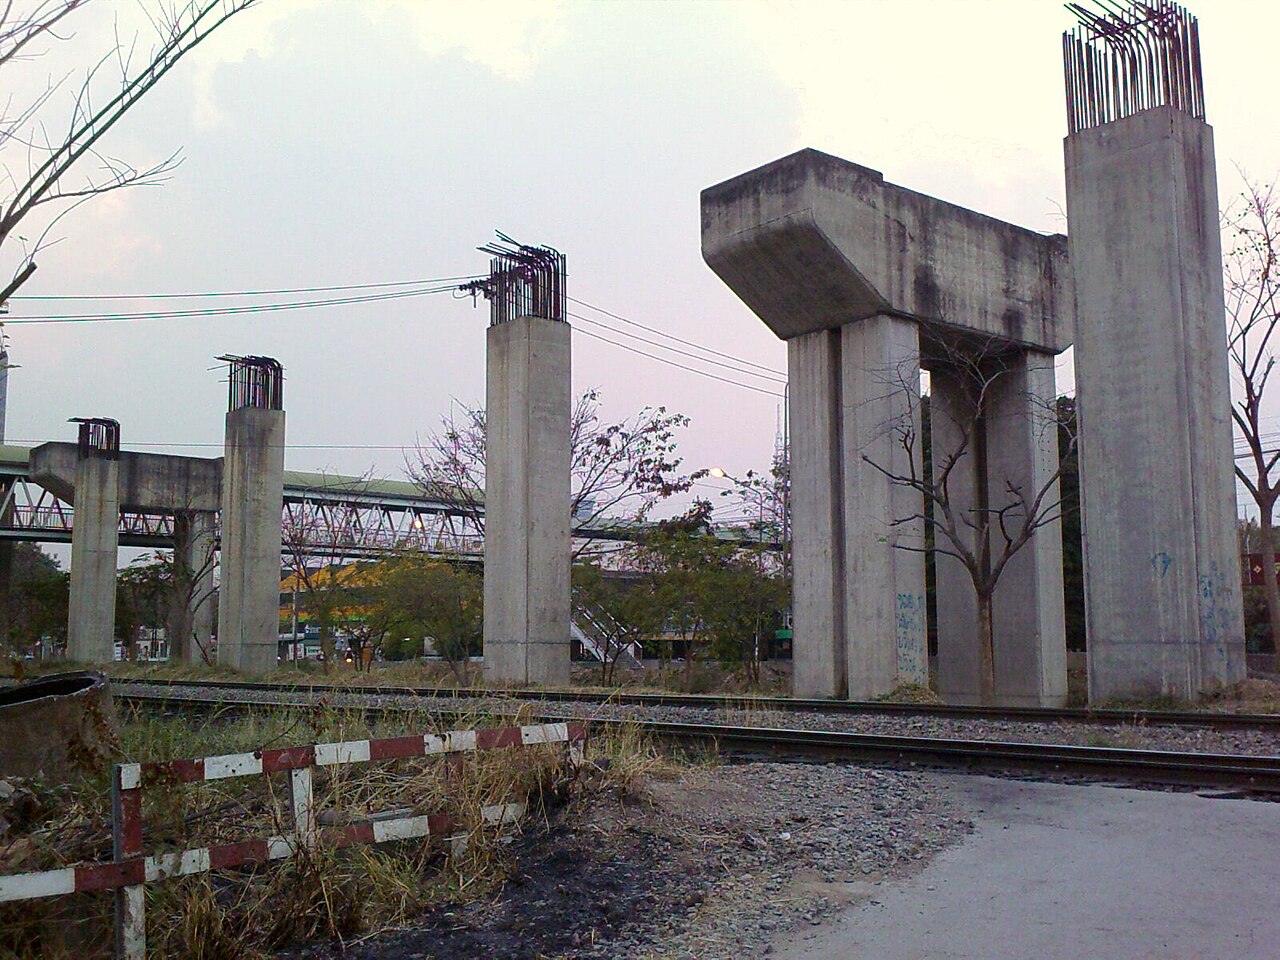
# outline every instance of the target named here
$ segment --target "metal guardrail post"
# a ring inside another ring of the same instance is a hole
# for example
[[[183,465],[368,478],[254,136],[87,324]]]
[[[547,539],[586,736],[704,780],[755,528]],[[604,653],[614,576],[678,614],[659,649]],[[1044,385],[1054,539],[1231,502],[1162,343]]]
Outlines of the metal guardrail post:
[[[142,822],[140,777],[137,766],[116,764],[113,771],[112,784],[112,811],[113,855],[117,864],[133,858],[141,867],[142,843]],[[137,878],[139,882],[118,888],[115,895],[115,957],[119,960],[143,960],[146,950],[145,927],[145,875]]]

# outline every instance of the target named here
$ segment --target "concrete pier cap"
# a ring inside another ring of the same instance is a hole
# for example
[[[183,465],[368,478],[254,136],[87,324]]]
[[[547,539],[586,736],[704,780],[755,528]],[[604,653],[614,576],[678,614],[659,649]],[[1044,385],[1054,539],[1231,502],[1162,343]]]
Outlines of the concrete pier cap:
[[[702,254],[709,267],[783,340],[883,315],[926,321],[938,328],[989,336],[1022,348],[1058,353],[1070,346],[1074,335],[1074,303],[1065,237],[1032,231],[885,181],[881,172],[811,149],[805,149],[704,190],[701,195]]]
[[[1044,235],[887,182],[879,172],[808,148],[707,189],[701,193],[702,252],[707,265],[788,345],[793,549],[794,694],[801,696],[867,698],[886,694],[899,685],[928,683],[923,487],[923,412],[918,387],[921,368],[941,374],[932,423],[937,473],[937,443],[985,435],[981,448],[958,446],[973,482],[953,472],[947,500],[959,511],[989,510],[983,491],[1053,486],[1058,457],[1056,431],[1043,429],[1055,395],[1052,356],[1071,346],[1074,335],[1074,297],[1065,236]],[[1060,706],[1066,693],[1060,530],[1052,523],[1039,529],[1008,568],[992,601],[994,693],[997,702]],[[939,689],[954,702],[975,702],[983,693],[974,587],[963,563],[953,555],[937,561],[938,597],[948,596],[948,610],[938,609]],[[953,375],[960,369],[1002,379],[1004,400],[973,407],[980,422],[948,435],[946,419],[963,414],[972,384]]]

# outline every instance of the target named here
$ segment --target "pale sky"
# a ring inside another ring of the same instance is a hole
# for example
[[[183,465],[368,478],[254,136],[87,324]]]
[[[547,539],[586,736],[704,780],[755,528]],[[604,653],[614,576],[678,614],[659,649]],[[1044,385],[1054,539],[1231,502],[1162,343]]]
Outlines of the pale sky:
[[[1062,159],[1064,126],[1060,36],[1073,17],[1052,0],[899,0],[895,2],[439,3],[422,0],[266,0],[238,16],[170,74],[107,139],[106,151],[142,166],[181,148],[185,161],[168,184],[101,197],[63,219],[24,296],[188,293],[364,284],[484,273],[488,259],[473,249],[500,229],[526,243],[553,245],[568,255],[570,296],[667,333],[777,371],[785,370],[785,347],[706,267],[699,254],[699,190],[806,146],[879,169],[889,181],[1044,232],[1065,232]],[[121,421],[124,444],[221,444],[226,397],[213,357],[226,353],[271,354],[285,365],[290,468],[400,475],[399,449],[319,449],[309,445],[412,445],[456,400],[483,402],[485,309],[445,294],[288,312],[68,325],[8,325],[12,354],[7,434],[12,441],[72,439],[71,416],[112,416]],[[612,330],[574,320],[574,389],[599,386],[611,417],[662,404],[693,418],[681,444],[688,468],[719,466],[734,475],[768,466],[783,385],[656,348],[616,332],[663,338],[570,304]],[[1221,194],[1239,191],[1236,163],[1263,179],[1280,168],[1271,76],[1280,5],[1245,0],[1198,0],[1209,120],[1216,131]],[[15,98],[110,49],[115,15],[126,38],[138,27],[137,3],[101,0],[46,57],[4,69]],[[10,320],[41,314],[176,309],[306,299],[300,296],[216,301],[13,301]],[[591,332],[758,389],[709,379],[590,338]],[[216,457],[217,447],[146,447]],[[50,120],[65,118],[67,94],[54,97]],[[17,251],[8,252],[0,274],[11,275]]]

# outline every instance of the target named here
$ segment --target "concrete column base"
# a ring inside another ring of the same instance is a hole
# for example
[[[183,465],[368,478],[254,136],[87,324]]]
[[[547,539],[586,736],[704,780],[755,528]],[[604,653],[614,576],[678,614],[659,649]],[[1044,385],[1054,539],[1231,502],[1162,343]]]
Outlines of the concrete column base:
[[[570,494],[571,332],[569,324],[528,315],[487,328],[487,418],[484,601],[484,678],[492,684],[568,684],[571,653],[570,626]]]
[[[921,476],[919,333],[915,322],[887,316],[878,316],[841,327],[841,389],[846,646],[848,696],[853,699],[873,699],[902,684],[928,685],[928,668],[922,496],[919,491],[886,476],[886,472],[900,477]]]
[[[281,578],[281,523],[285,434],[285,415],[282,411],[243,406],[227,414],[222,501],[222,581],[219,603],[218,664],[251,673],[263,673],[275,669],[278,663],[279,617],[279,594]]]
[[[119,517],[119,464],[117,460],[89,456],[78,459],[76,472],[73,533],[71,558],[67,656],[73,661],[89,663],[111,663],[115,657],[114,638]]]

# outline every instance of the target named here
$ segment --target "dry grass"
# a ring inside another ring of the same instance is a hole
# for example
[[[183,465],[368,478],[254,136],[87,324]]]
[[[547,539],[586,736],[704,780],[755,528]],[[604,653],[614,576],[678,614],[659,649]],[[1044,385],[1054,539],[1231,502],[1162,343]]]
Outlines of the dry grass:
[[[587,799],[603,790],[637,794],[643,777],[660,775],[668,764],[638,730],[623,729],[592,745],[590,777],[568,766],[562,746],[482,752],[459,762],[427,758],[316,769],[314,785],[322,828],[393,810],[451,814],[460,827],[455,843],[434,837],[337,851],[323,849],[311,856],[147,885],[149,955],[221,960],[262,957],[285,944],[317,938],[348,938],[403,922],[434,903],[487,895],[504,878],[509,859],[495,827],[482,823],[483,806],[527,801],[531,813],[522,824],[503,829],[524,829],[563,804]],[[361,713],[318,707],[198,720],[127,717],[121,732],[124,757],[139,761],[205,756],[260,747],[437,731],[440,724],[428,715],[370,724]],[[184,785],[147,782],[144,797],[147,854],[291,832],[287,779],[280,774]],[[96,781],[48,793],[47,813],[21,839],[0,845],[0,870],[8,874],[110,857],[109,792],[105,775]],[[109,943],[111,895],[83,895],[0,907],[0,958],[93,957]],[[508,724],[512,719],[478,715],[448,724],[450,729]],[[79,924],[65,921],[68,907],[80,916]]]

